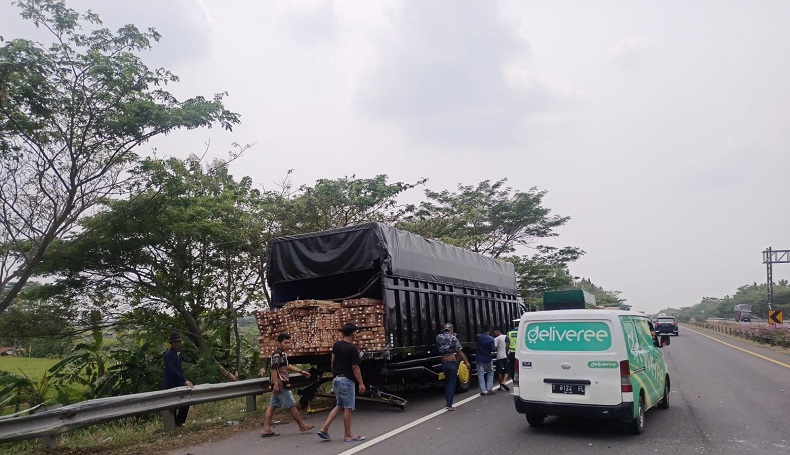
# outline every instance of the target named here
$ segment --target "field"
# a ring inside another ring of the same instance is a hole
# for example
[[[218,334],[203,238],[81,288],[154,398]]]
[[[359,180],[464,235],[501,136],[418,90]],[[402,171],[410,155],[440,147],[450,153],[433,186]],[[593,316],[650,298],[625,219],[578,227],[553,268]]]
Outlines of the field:
[[[44,375],[46,371],[57,363],[59,359],[40,358],[10,357],[4,356],[0,358],[0,370],[10,372],[19,375],[25,375],[35,381],[41,379]]]

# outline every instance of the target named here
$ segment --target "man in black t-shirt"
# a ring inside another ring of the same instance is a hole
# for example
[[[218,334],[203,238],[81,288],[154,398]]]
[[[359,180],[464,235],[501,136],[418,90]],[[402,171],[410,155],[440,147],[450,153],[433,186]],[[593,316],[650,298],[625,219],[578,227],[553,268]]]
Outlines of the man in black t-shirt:
[[[331,366],[334,378],[333,387],[336,399],[336,405],[330,412],[321,429],[317,434],[322,440],[330,440],[328,429],[332,422],[342,410],[343,414],[344,430],[344,442],[357,442],[365,440],[365,436],[353,435],[351,429],[352,412],[355,407],[355,389],[358,384],[360,394],[364,394],[366,389],[363,382],[359,366],[360,360],[359,352],[353,342],[358,328],[355,324],[347,323],[342,327],[343,339],[336,342],[332,349]]]

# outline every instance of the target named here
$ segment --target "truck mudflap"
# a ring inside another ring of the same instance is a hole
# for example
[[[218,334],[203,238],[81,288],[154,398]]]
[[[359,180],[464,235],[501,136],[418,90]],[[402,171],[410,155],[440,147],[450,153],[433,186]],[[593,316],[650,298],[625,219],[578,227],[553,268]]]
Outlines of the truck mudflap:
[[[560,403],[530,401],[524,400],[517,396],[514,396],[514,400],[516,411],[523,414],[534,414],[548,416],[578,417],[608,419],[628,422],[634,420],[634,404],[631,402],[623,402],[617,405],[591,405]]]

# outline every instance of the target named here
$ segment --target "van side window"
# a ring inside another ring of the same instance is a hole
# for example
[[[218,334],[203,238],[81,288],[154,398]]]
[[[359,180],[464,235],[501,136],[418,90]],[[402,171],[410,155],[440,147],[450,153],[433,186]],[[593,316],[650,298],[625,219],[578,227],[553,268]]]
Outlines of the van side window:
[[[637,333],[636,327],[631,319],[621,319],[621,323],[623,328],[627,346],[628,349],[632,351],[636,351],[641,349],[641,341]]]
[[[646,319],[639,318],[633,321],[635,325],[641,344],[645,346],[654,346],[653,339],[650,332],[650,328],[648,324]]]

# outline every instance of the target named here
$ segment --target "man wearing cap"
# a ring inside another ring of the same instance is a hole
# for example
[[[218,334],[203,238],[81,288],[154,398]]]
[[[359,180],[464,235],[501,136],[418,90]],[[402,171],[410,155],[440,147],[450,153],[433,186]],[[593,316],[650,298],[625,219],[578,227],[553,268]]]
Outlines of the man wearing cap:
[[[436,344],[439,352],[442,358],[441,364],[445,377],[445,389],[446,411],[454,411],[453,402],[456,386],[456,381],[459,365],[458,356],[462,359],[467,368],[471,367],[468,360],[462,350],[461,344],[453,330],[453,325],[445,322],[442,333],[438,334],[436,338]]]
[[[347,323],[342,328],[343,339],[335,342],[332,349],[331,362],[331,367],[333,375],[333,388],[336,399],[336,405],[330,412],[321,429],[317,434],[322,440],[331,440],[328,431],[329,427],[338,414],[343,411],[344,432],[344,442],[359,442],[365,440],[364,436],[354,435],[351,431],[352,412],[355,408],[355,388],[358,383],[359,394],[364,394],[366,389],[361,376],[359,351],[353,343],[358,327],[352,323]]]
[[[182,386],[186,386],[191,389],[194,385],[184,377],[182,366],[182,357],[180,352],[182,340],[181,335],[177,332],[173,332],[170,337],[170,348],[165,353],[164,358],[165,362],[164,366],[163,385],[163,389],[168,389]],[[180,408],[175,411],[175,422],[176,426],[182,426],[185,422],[188,413],[189,407],[185,406]]]

